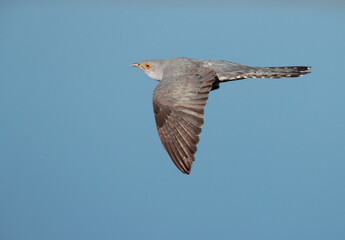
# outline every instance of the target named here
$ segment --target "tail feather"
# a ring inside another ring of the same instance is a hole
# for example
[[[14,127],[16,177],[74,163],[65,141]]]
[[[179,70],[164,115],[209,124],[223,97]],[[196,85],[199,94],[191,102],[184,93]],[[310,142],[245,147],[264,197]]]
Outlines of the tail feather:
[[[267,67],[257,68],[256,71],[250,72],[247,74],[247,78],[277,78],[294,77],[298,77],[307,74],[312,73],[307,71],[312,68],[308,66],[292,66],[290,67]]]
[[[240,65],[237,69],[233,69],[229,68],[229,71],[226,67],[225,69],[220,68],[217,72],[218,82],[225,82],[229,81],[245,79],[250,78],[283,78],[288,77],[290,78],[297,77],[311,73],[311,72],[307,71],[312,68],[308,66],[295,66],[273,67],[256,67]]]

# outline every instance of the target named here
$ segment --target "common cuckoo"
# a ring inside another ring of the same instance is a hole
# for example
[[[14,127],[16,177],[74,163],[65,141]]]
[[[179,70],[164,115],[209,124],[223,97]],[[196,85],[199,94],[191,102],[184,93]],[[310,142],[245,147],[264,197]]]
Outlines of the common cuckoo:
[[[230,81],[251,78],[273,78],[296,77],[310,73],[306,71],[312,67],[304,66],[272,67],[255,67],[222,60],[200,60],[189,58],[179,58],[148,60],[133,64],[131,66],[140,68],[146,74],[159,82],[153,94],[153,106],[157,128],[162,143],[170,157],[178,169],[185,174],[190,174],[196,151],[200,133],[203,124],[204,108],[207,102],[210,91],[219,88],[219,83]]]

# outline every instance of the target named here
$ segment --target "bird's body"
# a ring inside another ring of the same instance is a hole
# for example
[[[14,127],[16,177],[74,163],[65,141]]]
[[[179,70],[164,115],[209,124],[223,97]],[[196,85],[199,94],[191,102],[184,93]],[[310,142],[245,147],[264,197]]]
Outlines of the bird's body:
[[[189,174],[193,163],[201,130],[203,124],[204,108],[207,102],[210,91],[219,88],[219,83],[223,82],[248,78],[272,78],[297,77],[309,73],[305,71],[311,68],[303,66],[285,67],[254,67],[221,60],[200,60],[189,58],[172,58],[170,59],[161,59],[147,60],[137,64],[132,65],[141,69],[149,76],[154,79],[160,81],[153,94],[153,104],[157,128],[160,137],[163,145],[176,166],[184,173]]]

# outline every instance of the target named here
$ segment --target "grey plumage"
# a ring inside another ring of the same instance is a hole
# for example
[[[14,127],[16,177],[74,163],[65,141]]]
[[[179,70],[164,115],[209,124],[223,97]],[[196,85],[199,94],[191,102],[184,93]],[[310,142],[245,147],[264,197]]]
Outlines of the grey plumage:
[[[214,60],[200,60],[188,58],[173,58],[171,59],[162,59],[148,60],[132,65],[141,69],[149,76],[154,79],[160,81],[155,90],[153,96],[153,105],[156,123],[158,132],[163,145],[170,157],[181,172],[190,174],[196,151],[200,133],[203,124],[204,108],[207,102],[210,91],[219,88],[219,83],[224,82],[249,78],[271,78],[298,77],[311,72],[305,72],[312,67],[299,66],[287,67],[256,67],[244,65],[226,61]]]

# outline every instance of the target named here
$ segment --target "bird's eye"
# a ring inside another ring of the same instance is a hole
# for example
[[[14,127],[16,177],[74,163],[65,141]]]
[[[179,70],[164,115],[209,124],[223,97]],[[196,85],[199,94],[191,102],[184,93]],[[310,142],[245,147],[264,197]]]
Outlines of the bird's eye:
[[[147,63],[143,66],[145,66],[145,68],[149,69],[151,66],[151,64]]]

